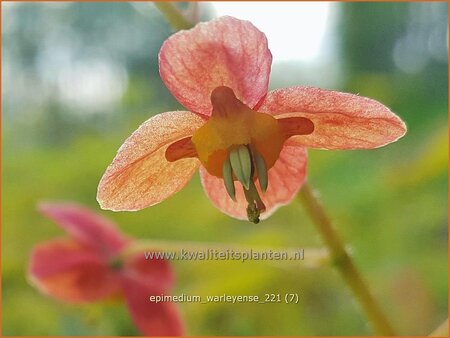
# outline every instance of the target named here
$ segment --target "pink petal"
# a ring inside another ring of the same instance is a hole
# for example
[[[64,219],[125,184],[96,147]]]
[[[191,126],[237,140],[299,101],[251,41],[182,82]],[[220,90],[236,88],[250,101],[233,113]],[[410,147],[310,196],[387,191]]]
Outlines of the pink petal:
[[[107,219],[75,203],[40,203],[38,208],[41,213],[53,220],[64,229],[77,241],[108,256],[111,256],[117,253],[125,246],[128,241],[117,229],[115,225]]]
[[[112,163],[107,169],[100,182],[98,189],[97,199],[103,209],[108,209],[116,211],[130,211],[139,210],[158,203],[174,194],[184,187],[198,167],[199,161],[195,158],[188,158],[169,163],[165,157],[165,152],[168,146],[179,139],[189,136],[204,123],[204,119],[193,113],[185,111],[176,111],[163,113],[152,117],[139,127],[122,145]]]
[[[91,302],[109,297],[119,292],[119,280],[117,275],[111,270],[107,266],[97,252],[70,239],[58,239],[43,243],[35,247],[32,253],[28,271],[28,275],[32,283],[42,292],[58,299],[70,302]]]
[[[178,32],[166,40],[161,48],[159,56],[161,77],[172,94],[188,109],[201,114],[210,115],[212,108],[210,98],[212,90],[219,86],[226,86],[232,88],[237,97],[252,108],[267,92],[272,57],[268,48],[266,36],[249,22],[226,16],[204,23],[200,23],[191,30]]]
[[[261,215],[261,219],[267,218],[279,207],[288,203],[293,199],[305,180],[306,174],[307,155],[305,149],[296,142],[292,140],[288,140],[285,144],[279,158],[273,167],[268,171],[268,188],[265,194],[261,193],[258,182],[256,183],[259,193],[266,207],[266,211]],[[226,191],[223,180],[211,175],[202,167],[200,169],[201,179],[204,189],[213,204],[223,212],[233,217],[240,219],[247,219],[247,215],[246,211],[247,205],[243,192],[242,187],[235,182],[237,203],[230,199]]]
[[[374,100],[356,95],[308,87],[289,87],[270,92],[257,110],[282,117],[306,117],[314,123],[314,132],[308,135],[295,136],[296,140],[306,147],[329,149],[367,149],[380,147],[397,140],[405,134],[406,127],[403,121],[385,106]]]
[[[146,259],[144,253],[136,255],[127,259],[121,273],[129,277],[132,277],[138,279],[150,289],[167,289],[173,286],[174,278],[174,274],[170,264],[167,260],[154,258],[152,259]]]
[[[122,287],[124,291],[126,302],[134,322],[138,328],[144,335],[151,336],[181,336],[184,332],[184,325],[177,308],[172,302],[162,302],[158,303],[150,301],[149,297],[152,295],[156,296],[165,295],[164,289],[156,289],[147,285],[144,281],[139,278],[134,278],[130,276],[123,276],[122,281]]]

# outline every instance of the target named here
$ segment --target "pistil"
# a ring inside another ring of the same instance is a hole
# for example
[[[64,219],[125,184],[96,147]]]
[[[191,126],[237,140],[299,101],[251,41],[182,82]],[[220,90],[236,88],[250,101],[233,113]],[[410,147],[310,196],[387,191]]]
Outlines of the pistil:
[[[253,181],[252,180],[249,189],[244,189],[244,194],[246,199],[248,203],[247,210],[247,214],[248,220],[256,224],[260,221],[259,217],[261,213],[265,211],[265,206],[260,197]]]

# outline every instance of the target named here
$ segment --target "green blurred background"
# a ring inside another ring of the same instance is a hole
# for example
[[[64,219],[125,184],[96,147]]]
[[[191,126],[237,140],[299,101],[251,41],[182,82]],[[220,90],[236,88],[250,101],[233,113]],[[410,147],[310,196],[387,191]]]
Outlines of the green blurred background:
[[[147,3],[2,3],[2,142],[2,335],[138,335],[121,303],[103,303],[75,306],[61,303],[40,294],[26,280],[26,266],[33,245],[64,234],[57,226],[36,212],[36,203],[42,200],[74,200],[100,211],[95,198],[98,181],[124,139],[151,115],[180,107],[159,79],[157,57],[161,44],[172,32],[154,5]],[[353,254],[354,258],[399,334],[418,335],[428,334],[447,317],[448,281],[447,175],[448,165],[448,40],[447,4],[435,2],[412,3],[327,3],[327,28],[319,61],[275,60],[270,87],[276,88],[294,84],[318,86],[357,93],[382,101],[406,121],[409,130],[405,137],[388,147],[369,151],[309,151],[309,182],[320,191],[323,202]],[[180,304],[190,335],[370,335],[371,331],[363,315],[335,270],[328,266],[304,270],[295,264],[217,262],[174,262],[177,279],[175,292],[193,295],[235,294],[300,293],[300,304]],[[321,247],[321,241],[300,204],[295,202],[278,210],[271,218],[257,225],[231,219],[214,208],[203,192],[197,174],[186,188],[163,203],[136,213],[100,212],[119,224],[123,231],[138,238],[234,243],[249,246]],[[295,47],[297,36],[310,34],[309,30],[290,31],[285,34],[285,45]],[[212,4],[201,3],[199,9],[203,20],[216,16]],[[269,13],[254,3],[254,15]],[[325,4],[297,3],[298,9]],[[278,10],[288,3],[277,3]]]

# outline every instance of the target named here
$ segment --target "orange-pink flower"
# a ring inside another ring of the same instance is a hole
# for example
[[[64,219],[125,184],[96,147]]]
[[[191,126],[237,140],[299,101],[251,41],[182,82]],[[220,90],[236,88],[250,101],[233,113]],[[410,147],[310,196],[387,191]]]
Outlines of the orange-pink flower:
[[[184,187],[199,167],[204,190],[215,206],[228,215],[241,219],[247,218],[255,222],[270,215],[278,207],[291,201],[305,180],[307,156],[305,147],[324,149],[365,149],[376,148],[395,141],[405,134],[406,128],[402,120],[378,101],[355,95],[309,87],[290,87],[267,92],[272,59],[265,35],[249,22],[229,17],[222,17],[206,23],[201,23],[190,30],[177,32],[164,42],[159,55],[161,77],[170,91],[188,111],[171,111],[154,116],[141,125],[125,142],[103,176],[99,185],[97,198],[102,208],[118,211],[139,210],[158,203],[174,194]]]
[[[174,280],[174,275],[168,262],[162,259],[146,260],[143,254],[124,258],[119,255],[133,241],[122,235],[110,221],[76,204],[70,203],[46,203],[39,206],[39,211],[65,229],[70,237],[51,240],[38,245],[33,249],[28,272],[30,280],[41,292],[60,300],[73,303],[81,303],[92,302],[113,297],[124,297],[134,323],[143,334],[154,336],[169,336],[182,335],[184,331],[181,318],[175,306],[169,302],[151,303],[148,296],[166,294],[170,289]]]

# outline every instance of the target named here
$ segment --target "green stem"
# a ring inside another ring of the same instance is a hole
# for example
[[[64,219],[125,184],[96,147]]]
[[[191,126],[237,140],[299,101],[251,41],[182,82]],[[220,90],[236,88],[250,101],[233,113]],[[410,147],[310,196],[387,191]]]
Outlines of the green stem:
[[[393,328],[370,292],[368,287],[353,262],[350,256],[347,252],[341,239],[314,192],[307,182],[305,183],[299,194],[300,199],[329,250],[331,259],[366,314],[372,325],[375,332],[380,335],[389,336],[395,335]]]
[[[283,253],[285,252],[288,257],[295,257],[300,250],[303,250],[303,260],[286,260],[286,262],[291,262],[296,264],[300,263],[303,267],[314,268],[323,266],[329,263],[329,255],[327,250],[318,248],[306,248],[302,249],[296,248],[262,248],[258,247],[252,248],[220,243],[209,243],[195,242],[175,241],[153,240],[136,240],[121,253],[121,257],[125,258],[133,255],[142,254],[147,251],[176,251],[180,252],[182,250],[192,252],[204,252],[208,250],[215,250],[223,252],[230,250],[242,253],[251,251],[260,253],[277,252]]]
[[[195,25],[187,19],[183,14],[176,6],[173,2],[157,1],[153,1],[154,5],[158,8],[168,22],[173,28],[175,30],[190,29]]]
[[[449,323],[447,318],[441,325],[432,332],[429,336],[432,337],[448,337],[449,329]]]

